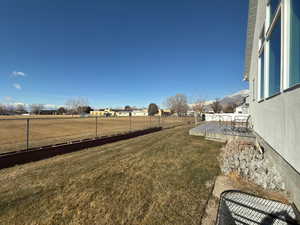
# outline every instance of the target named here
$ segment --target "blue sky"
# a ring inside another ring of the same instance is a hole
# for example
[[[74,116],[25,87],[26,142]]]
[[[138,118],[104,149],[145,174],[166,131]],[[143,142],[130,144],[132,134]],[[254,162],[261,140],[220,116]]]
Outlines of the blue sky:
[[[161,104],[167,96],[183,93],[190,97],[201,96],[207,99],[219,97],[247,88],[247,83],[242,81],[246,35],[248,0],[212,0],[208,1],[198,0],[125,0],[25,0],[2,0],[0,4],[0,25],[1,29],[0,42],[0,102],[14,101],[18,102],[63,105],[68,99],[81,96],[89,99],[90,104],[95,107],[115,106],[146,106],[151,102]]]

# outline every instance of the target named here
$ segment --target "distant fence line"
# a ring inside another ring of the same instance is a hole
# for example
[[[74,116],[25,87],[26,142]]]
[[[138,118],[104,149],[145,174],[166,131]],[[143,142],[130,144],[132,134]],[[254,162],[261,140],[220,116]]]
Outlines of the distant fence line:
[[[190,118],[165,117],[156,116],[134,117],[130,116],[126,117],[110,117],[92,116],[84,117],[76,116],[72,117],[68,116],[58,116],[54,117],[36,117],[14,118],[0,118],[0,153],[2,153],[19,150],[23,150],[40,147],[47,145],[58,144],[64,142],[80,140],[87,138],[96,138],[134,131],[147,129],[155,127],[165,127],[186,122]]]
[[[249,116],[249,114],[245,114],[229,113],[221,113],[217,114],[205,114],[205,120],[208,121],[221,121],[228,122],[235,121],[246,122]]]

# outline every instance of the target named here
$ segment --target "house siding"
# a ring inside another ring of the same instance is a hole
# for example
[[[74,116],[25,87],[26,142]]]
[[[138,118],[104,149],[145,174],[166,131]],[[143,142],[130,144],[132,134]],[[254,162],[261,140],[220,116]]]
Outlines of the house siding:
[[[292,197],[297,206],[300,207],[300,124],[300,88],[280,93],[279,95],[272,97],[261,102],[257,102],[258,74],[258,47],[260,32],[261,32],[265,21],[267,0],[258,0],[257,15],[254,33],[252,54],[249,78],[250,102],[249,112],[252,118],[253,129],[262,140],[261,142],[265,149],[267,155],[280,172],[287,186],[287,190],[291,192]]]

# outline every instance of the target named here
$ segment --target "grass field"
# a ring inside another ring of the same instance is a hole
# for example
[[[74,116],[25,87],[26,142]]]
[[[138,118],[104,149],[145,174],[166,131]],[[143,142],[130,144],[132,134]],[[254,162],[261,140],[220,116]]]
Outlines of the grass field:
[[[192,225],[200,224],[200,220],[203,214],[203,209],[209,196],[214,178],[219,172],[217,158],[221,144],[188,135],[188,126],[181,126],[136,138],[61,156],[0,171],[0,224],[42,225],[46,224],[57,225],[63,224],[86,225],[117,225],[121,224],[136,225],[166,224],[179,225]]]
[[[37,147],[86,138],[92,138],[96,136],[96,118],[81,118],[77,117],[73,118],[69,116],[51,116],[52,120],[44,119],[50,116],[29,117],[31,118],[36,118],[39,120],[34,119],[30,120],[29,127],[29,147]],[[130,130],[138,130],[160,125],[165,127],[179,124],[188,119],[179,119],[172,117],[165,118],[153,117],[132,117],[130,122],[129,117],[119,117],[117,118],[97,118],[97,136],[105,136],[129,131]],[[0,148],[0,153],[8,152],[27,148],[27,136],[26,134],[27,130],[27,120],[1,120],[1,119],[14,118],[20,119],[25,117],[0,117]]]

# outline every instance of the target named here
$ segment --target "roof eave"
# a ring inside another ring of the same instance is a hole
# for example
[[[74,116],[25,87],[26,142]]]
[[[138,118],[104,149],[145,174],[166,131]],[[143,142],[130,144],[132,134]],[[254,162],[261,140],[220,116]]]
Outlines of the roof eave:
[[[257,7],[258,1],[256,0],[249,0],[248,22],[247,31],[247,37],[245,55],[245,63],[244,80],[249,80],[249,75],[250,71],[251,61],[252,50],[253,46],[254,32],[256,21]]]

